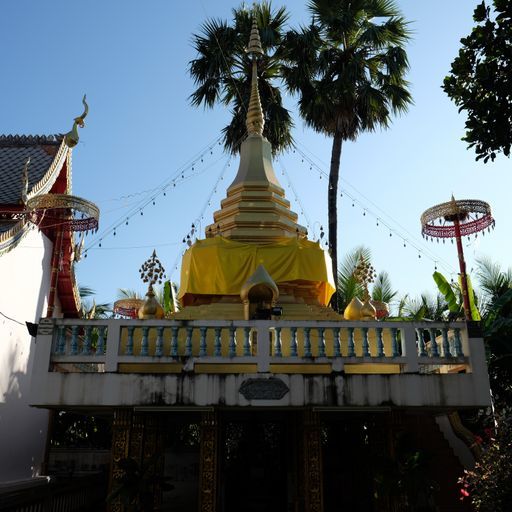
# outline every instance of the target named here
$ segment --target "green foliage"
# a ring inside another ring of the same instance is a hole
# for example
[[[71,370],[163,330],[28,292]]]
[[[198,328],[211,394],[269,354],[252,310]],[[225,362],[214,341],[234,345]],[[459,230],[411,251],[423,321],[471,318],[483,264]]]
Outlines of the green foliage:
[[[250,95],[252,66],[250,57],[245,50],[249,41],[253,11],[247,9],[243,3],[240,7],[233,9],[231,21],[212,19],[207,20],[201,27],[201,33],[193,35],[193,44],[198,56],[189,63],[189,72],[197,87],[190,97],[191,105],[196,106],[203,105],[207,108],[212,108],[215,104],[220,103],[231,108],[232,117],[230,123],[223,129],[225,149],[236,155],[247,132],[245,122]],[[257,20],[261,41],[265,54],[258,62],[258,80],[260,96],[265,119],[264,135],[271,143],[273,152],[277,153],[291,146],[293,141],[291,131],[293,124],[288,110],[283,107],[281,93],[278,87],[274,85],[281,75],[281,59],[284,31],[289,15],[284,7],[273,11],[271,2],[264,1],[255,5]]]
[[[334,275],[338,268],[337,211],[339,172],[343,141],[356,140],[360,134],[389,126],[392,115],[405,112],[412,101],[405,76],[409,67],[405,46],[409,38],[408,26],[393,0],[309,0],[308,7],[312,17],[310,24],[297,30],[292,30],[286,35],[283,74],[288,89],[299,96],[298,104],[300,113],[306,124],[318,132],[333,138],[328,191],[328,215],[329,243]],[[334,299],[333,308],[341,310]]]
[[[512,416],[509,410],[498,418],[498,425],[496,431],[491,437],[482,457],[471,471],[465,471],[464,477],[460,480],[462,497],[470,500],[476,512],[508,512],[512,504]]]
[[[384,302],[389,304],[395,298],[399,291],[393,289],[389,275],[386,271],[381,271],[377,276],[373,286],[371,295],[373,300],[378,301]]]
[[[465,125],[466,133],[462,140],[468,143],[469,148],[475,147],[476,160],[483,159],[484,163],[494,160],[499,152],[509,157],[512,140],[512,53],[510,49],[512,34],[512,0],[493,0],[493,10],[483,0],[475,9],[473,17],[476,24],[470,35],[461,39],[462,46],[457,57],[453,60],[450,73],[444,80],[443,89],[459,108],[459,112],[466,111],[467,117]]]
[[[402,297],[399,302],[398,313],[399,318],[406,320],[421,321],[425,320],[442,321],[446,321],[446,312],[448,308],[447,304],[443,297],[439,294],[434,296],[424,293],[416,298],[410,298],[407,294]]]
[[[95,299],[90,300],[90,297],[94,296],[95,292],[93,289],[87,286],[80,286],[78,287],[80,299],[80,314],[81,318],[92,319],[103,318],[107,318],[111,315],[112,309],[111,305],[108,303],[104,303],[96,304]]]
[[[312,16],[311,24],[298,30],[292,30],[287,34],[285,45],[288,64],[284,70],[284,77],[290,90],[299,94],[299,107],[301,115],[310,127],[329,136],[340,135],[343,140],[355,140],[360,133],[388,126],[392,114],[404,112],[411,102],[408,84],[404,77],[409,67],[405,46],[409,36],[408,26],[395,3],[390,0],[309,0],[308,7]]]
[[[338,270],[337,291],[339,308],[342,312],[354,297],[362,298],[363,293],[363,289],[355,277],[354,271],[361,257],[366,262],[371,261],[371,252],[369,248],[362,246],[360,246],[347,253]]]
[[[461,305],[456,296],[450,284],[442,274],[436,271],[433,275],[433,278],[439,290],[443,296],[451,313],[461,313]]]

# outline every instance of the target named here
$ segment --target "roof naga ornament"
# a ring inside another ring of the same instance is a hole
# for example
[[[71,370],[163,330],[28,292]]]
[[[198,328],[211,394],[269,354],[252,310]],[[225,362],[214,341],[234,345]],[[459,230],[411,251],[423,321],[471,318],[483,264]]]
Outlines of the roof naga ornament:
[[[69,132],[65,134],[64,139],[65,144],[70,148],[74,147],[78,144],[79,140],[78,127],[83,128],[85,124],[84,120],[88,113],[89,108],[86,99],[85,93],[82,100],[84,107],[84,112],[79,116],[74,119],[73,127]]]
[[[258,87],[257,64],[258,59],[264,54],[261,44],[256,18],[255,11],[253,17],[251,33],[248,47],[246,51],[252,58],[252,67],[251,92],[248,111],[247,113],[246,124],[248,135],[258,135],[262,136],[264,125],[264,119]]]

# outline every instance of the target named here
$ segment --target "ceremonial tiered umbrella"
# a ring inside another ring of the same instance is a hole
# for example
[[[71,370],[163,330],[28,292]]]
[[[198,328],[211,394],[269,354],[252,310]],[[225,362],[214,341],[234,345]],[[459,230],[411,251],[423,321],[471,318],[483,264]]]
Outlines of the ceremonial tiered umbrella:
[[[462,236],[469,236],[488,229],[494,228],[495,222],[492,216],[489,204],[479,200],[455,200],[452,194],[451,201],[436,205],[426,210],[421,216],[422,234],[428,239],[439,238],[444,239],[448,238],[455,239],[457,247],[465,315],[467,320],[472,320],[468,289],[468,284],[462,242]]]
[[[115,314],[125,317],[134,319],[138,317],[138,310],[143,306],[145,301],[143,299],[133,298],[126,298],[117,300],[114,304],[113,310]]]
[[[63,240],[65,233],[70,237],[72,232],[80,232],[97,231],[99,219],[99,209],[91,202],[79,197],[66,194],[41,194],[27,200],[25,210],[27,219],[39,227],[53,230],[55,234],[54,249],[52,257],[51,269],[50,292],[48,300],[47,318],[53,315],[55,293],[60,264]],[[81,250],[81,245],[76,245],[74,249],[74,260],[78,261]]]

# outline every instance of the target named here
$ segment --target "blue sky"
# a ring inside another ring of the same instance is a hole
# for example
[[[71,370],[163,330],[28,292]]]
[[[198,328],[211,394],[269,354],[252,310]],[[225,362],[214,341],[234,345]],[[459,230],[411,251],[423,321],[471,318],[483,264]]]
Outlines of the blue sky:
[[[211,219],[237,169],[236,159],[230,163],[218,145],[211,146],[230,115],[222,106],[213,110],[193,109],[187,100],[194,86],[187,72],[188,62],[195,57],[190,38],[208,16],[227,18],[237,2],[224,0],[150,1],[119,0],[86,2],[19,0],[6,3],[0,23],[0,44],[3,50],[0,104],[0,133],[46,134],[69,131],[73,118],[81,112],[81,97],[86,91],[91,109],[73,156],[73,193],[96,202],[102,211],[100,223],[101,249],[95,236],[87,238],[88,256],[77,268],[78,282],[96,289],[99,301],[114,301],[118,288],[144,289],[137,270],[155,247],[168,273],[177,281],[184,239],[192,223],[204,227]],[[492,164],[477,163],[462,141],[464,118],[439,88],[457,52],[460,38],[470,32],[475,0],[415,2],[402,0],[398,2],[414,33],[408,51],[411,67],[409,78],[415,103],[406,116],[395,119],[389,131],[366,134],[343,147],[341,187],[354,198],[342,197],[339,210],[339,249],[342,254],[361,244],[371,247],[375,269],[389,271],[395,288],[413,295],[436,288],[431,277],[435,263],[450,278],[457,270],[456,246],[424,242],[420,235],[419,217],[426,208],[449,199],[452,193],[459,198],[478,198],[491,203],[497,226],[491,234],[464,242],[469,270],[477,257],[488,255],[505,266],[510,266],[510,194],[512,179],[510,160],[501,156]],[[290,152],[274,162],[276,171],[302,224],[318,235],[320,225],[326,226],[326,179],[297,152]],[[295,98],[285,98],[295,120],[294,136],[299,148],[327,172],[331,141],[305,127],[295,111]],[[304,0],[287,1],[291,26],[307,19]],[[162,183],[172,183],[165,194],[152,199]],[[106,228],[118,225],[115,236]],[[150,202],[139,215],[144,198]],[[126,222],[130,210],[137,213]]]

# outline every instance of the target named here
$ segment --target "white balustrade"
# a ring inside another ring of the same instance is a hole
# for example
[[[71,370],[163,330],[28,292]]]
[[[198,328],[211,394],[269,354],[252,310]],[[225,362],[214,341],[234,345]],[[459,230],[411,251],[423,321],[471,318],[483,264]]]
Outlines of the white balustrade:
[[[55,319],[53,325],[52,349],[49,368],[54,371],[82,372],[116,372],[121,363],[149,364],[189,362],[186,368],[199,364],[233,365],[256,364],[258,372],[268,372],[272,365],[279,365],[280,371],[291,372],[296,365],[332,364],[333,371],[339,371],[351,364],[351,373],[357,373],[357,365],[370,365],[377,374],[379,365],[383,366],[395,365],[393,373],[426,373],[454,365],[463,365],[469,373],[473,364],[470,347],[465,354],[462,347],[469,347],[465,323],[412,322],[376,321],[372,322],[286,321],[206,321],[128,320],[110,319],[100,320]]]

